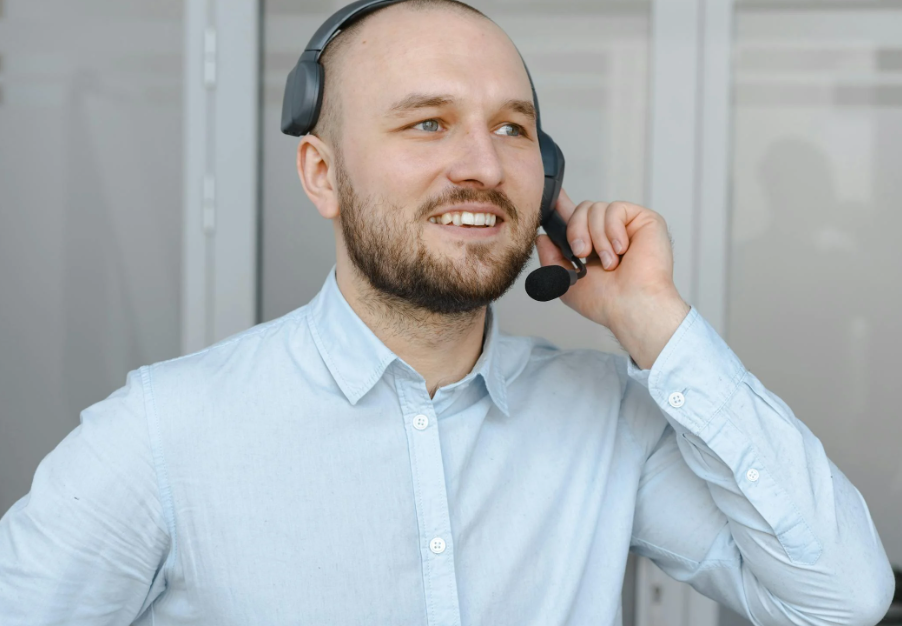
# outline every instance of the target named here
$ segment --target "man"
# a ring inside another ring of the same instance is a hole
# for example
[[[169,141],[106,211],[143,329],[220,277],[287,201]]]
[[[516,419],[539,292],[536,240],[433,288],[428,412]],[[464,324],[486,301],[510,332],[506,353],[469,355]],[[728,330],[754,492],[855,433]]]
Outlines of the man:
[[[84,412],[81,425],[39,466],[31,492],[0,521],[0,623],[18,624],[620,624],[620,588],[629,549],[650,557],[668,573],[760,624],[875,624],[889,605],[894,582],[866,505],[805,426],[750,373],[673,287],[671,246],[661,216],[634,204],[558,201],[575,253],[595,260],[564,300],[575,311],[611,329],[632,359],[589,351],[562,352],[542,341],[500,335],[489,304],[510,287],[532,251],[543,178],[528,76],[512,43],[494,23],[458,2],[414,0],[381,9],[340,34],[323,58],[328,80],[320,122],[298,145],[299,179],[320,213],[335,224],[338,263],[318,296],[305,307],[196,354],[133,372],[126,387]],[[542,264],[565,263],[554,245],[541,236],[537,243]]]

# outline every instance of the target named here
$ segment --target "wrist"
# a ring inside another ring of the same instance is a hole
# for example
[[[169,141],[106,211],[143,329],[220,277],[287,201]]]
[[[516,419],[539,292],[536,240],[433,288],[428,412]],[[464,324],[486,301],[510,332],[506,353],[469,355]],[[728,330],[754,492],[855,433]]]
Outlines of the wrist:
[[[659,289],[649,290],[633,299],[612,316],[611,330],[619,342],[641,369],[650,369],[672,336],[691,310],[690,306],[681,298],[673,285]]]

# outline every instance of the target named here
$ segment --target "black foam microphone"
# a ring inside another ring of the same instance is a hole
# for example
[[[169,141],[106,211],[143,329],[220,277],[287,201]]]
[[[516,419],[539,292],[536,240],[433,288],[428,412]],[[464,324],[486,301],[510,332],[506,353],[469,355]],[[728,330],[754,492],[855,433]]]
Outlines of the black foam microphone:
[[[565,294],[571,285],[575,284],[578,278],[577,272],[557,265],[552,265],[539,268],[529,274],[525,283],[525,288],[529,296],[535,300],[545,302],[558,298]]]
[[[542,223],[545,232],[551,240],[560,250],[563,256],[578,269],[574,271],[558,265],[551,265],[538,268],[529,274],[525,283],[525,288],[529,296],[535,300],[545,302],[558,298],[565,294],[570,287],[587,274],[587,269],[580,259],[573,253],[566,236],[567,227],[561,215],[556,211],[552,211]]]

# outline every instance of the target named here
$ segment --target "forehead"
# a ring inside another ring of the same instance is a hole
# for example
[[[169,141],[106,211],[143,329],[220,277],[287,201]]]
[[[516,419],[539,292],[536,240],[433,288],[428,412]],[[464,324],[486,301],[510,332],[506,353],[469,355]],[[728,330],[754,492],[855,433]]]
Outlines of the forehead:
[[[357,104],[375,112],[383,110],[409,93],[447,93],[464,103],[489,105],[515,99],[532,100],[528,77],[522,61],[515,47],[504,32],[493,22],[478,15],[441,7],[413,9],[400,4],[382,10],[364,23],[348,47],[343,63],[343,103],[352,110]]]

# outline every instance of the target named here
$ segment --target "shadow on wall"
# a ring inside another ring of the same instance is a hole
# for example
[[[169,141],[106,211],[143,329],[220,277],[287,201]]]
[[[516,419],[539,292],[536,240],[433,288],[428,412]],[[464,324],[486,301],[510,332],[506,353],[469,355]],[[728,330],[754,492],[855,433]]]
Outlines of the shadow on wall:
[[[731,343],[748,368],[792,407],[795,413],[822,441],[828,455],[863,494],[889,554],[896,561],[902,550],[895,522],[902,508],[898,495],[902,484],[902,467],[898,455],[898,441],[902,440],[902,420],[893,419],[898,401],[897,360],[902,340],[896,309],[902,302],[902,248],[896,244],[902,219],[891,201],[893,185],[885,186],[876,173],[868,203],[844,201],[836,190],[834,170],[828,154],[805,139],[789,137],[773,143],[760,161],[757,174],[768,205],[758,209],[769,218],[765,231],[749,240],[736,241],[733,250],[731,285]],[[719,626],[741,626],[749,622],[723,608]],[[883,623],[902,623],[902,600],[897,592],[894,608]]]
[[[898,454],[898,441],[902,440],[902,420],[894,419],[898,402],[898,355],[902,347],[902,336],[897,309],[902,303],[902,249],[897,242],[902,218],[877,179],[873,184],[873,196],[867,203],[842,201],[834,186],[834,174],[828,154],[801,138],[787,138],[773,143],[759,165],[758,176],[767,196],[768,228],[753,239],[734,245],[731,282],[731,344],[749,368],[792,407],[797,417],[820,438],[829,457],[863,494],[891,560],[901,566],[902,540],[894,522],[902,512],[902,466]]]
[[[758,341],[743,345],[743,359],[767,368],[765,384],[771,383],[779,395],[788,394],[787,402],[818,436],[825,435],[825,444],[839,435],[853,435],[854,421],[845,420],[846,432],[821,432],[817,419],[835,415],[839,409],[834,396],[823,391],[837,388],[852,403],[855,414],[881,404],[876,398],[868,398],[867,380],[849,380],[849,352],[846,340],[851,322],[860,326],[873,323],[874,305],[869,302],[876,286],[867,277],[874,276],[875,250],[889,248],[873,240],[873,227],[863,221],[868,213],[859,206],[843,205],[837,200],[829,160],[818,148],[800,139],[784,139],[773,144],[759,166],[760,185],[766,192],[768,206],[761,209],[770,214],[769,227],[757,237],[735,247],[733,285],[742,285],[742,291],[734,294],[732,311],[734,328],[756,328]],[[860,371],[860,377],[878,372]],[[873,252],[860,254],[865,247]],[[829,454],[841,467],[845,465]],[[860,365],[867,369],[866,358]]]

